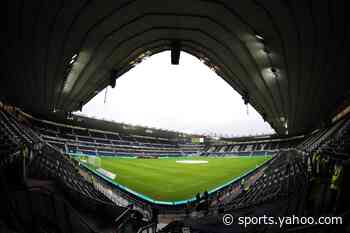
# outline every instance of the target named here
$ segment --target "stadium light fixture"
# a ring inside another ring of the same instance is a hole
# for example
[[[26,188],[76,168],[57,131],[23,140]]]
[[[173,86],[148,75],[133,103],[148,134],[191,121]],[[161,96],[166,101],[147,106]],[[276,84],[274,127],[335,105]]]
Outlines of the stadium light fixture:
[[[76,63],[77,57],[78,59],[78,54],[74,54],[71,58],[71,59],[69,63],[71,66],[75,61]]]
[[[259,35],[260,34],[255,34],[255,37],[261,41],[265,40],[264,39],[263,36]]]
[[[90,57],[91,53],[89,50],[83,50],[78,53],[73,54],[70,58],[70,64],[67,64],[67,66],[64,75],[63,73],[64,85],[62,91],[65,94],[70,93],[71,90],[78,79],[86,64],[86,63]]]
[[[141,60],[146,57],[146,54],[145,53],[141,53],[137,58]]]
[[[199,59],[202,63],[207,64],[205,63],[209,62],[209,58],[205,57],[206,56],[201,56]]]
[[[76,62],[78,58],[78,54],[74,54],[69,62],[69,64],[66,70],[67,73],[64,79],[65,79],[64,81],[63,92],[65,93],[69,92],[73,85],[76,80],[77,76],[75,75],[74,68]]]

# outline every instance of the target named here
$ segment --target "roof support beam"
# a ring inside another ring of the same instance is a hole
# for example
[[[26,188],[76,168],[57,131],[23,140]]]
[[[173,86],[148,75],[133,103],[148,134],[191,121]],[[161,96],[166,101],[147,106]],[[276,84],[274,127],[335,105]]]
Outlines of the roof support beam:
[[[181,48],[181,44],[180,41],[173,41],[171,44],[171,64],[173,65],[177,65],[179,64]]]

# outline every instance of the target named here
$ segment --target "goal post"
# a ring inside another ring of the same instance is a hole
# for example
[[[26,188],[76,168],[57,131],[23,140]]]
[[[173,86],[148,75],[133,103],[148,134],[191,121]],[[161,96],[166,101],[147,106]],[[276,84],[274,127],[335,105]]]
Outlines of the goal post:
[[[87,159],[87,163],[91,165],[96,168],[100,168],[101,166],[101,158],[97,156],[89,156]]]

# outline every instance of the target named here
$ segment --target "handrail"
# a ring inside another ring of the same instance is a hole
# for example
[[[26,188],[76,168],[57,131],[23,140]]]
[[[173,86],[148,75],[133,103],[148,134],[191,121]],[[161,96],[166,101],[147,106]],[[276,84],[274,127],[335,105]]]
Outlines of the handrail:
[[[32,143],[35,143],[33,139],[34,139],[33,136],[35,135],[31,135],[25,130],[27,129],[23,129],[23,128],[19,123],[13,114],[9,112],[7,112],[7,116],[6,116],[9,121],[11,121],[11,122],[14,126],[15,129],[16,127],[16,131],[21,131],[20,133],[24,134],[24,135],[32,141]]]
[[[151,223],[147,225],[140,228],[137,232],[137,233],[141,233],[145,230],[150,229],[155,229],[153,228],[157,226],[157,224],[153,222],[154,223]],[[154,233],[156,232],[151,232]],[[148,231],[146,232],[148,233]]]
[[[8,132],[7,133],[11,135],[10,139],[13,143],[18,145],[19,143],[20,145],[20,141],[21,141],[9,127],[5,122],[0,119],[0,123],[2,123],[3,127],[4,130]],[[0,111],[0,115],[3,116],[3,112]]]
[[[113,221],[117,223],[118,221],[124,217],[124,215],[127,215],[125,214],[131,210],[128,208],[126,208],[124,212],[117,217],[117,218]]]
[[[30,144],[34,142],[29,138],[28,139],[28,135],[24,135],[26,136],[23,135],[26,133],[20,132],[20,130],[16,124],[14,123],[13,119],[9,119],[9,118],[6,113],[2,112],[1,113],[3,117],[12,128],[12,130],[14,130],[16,134],[20,136],[20,141],[27,141],[25,142]]]

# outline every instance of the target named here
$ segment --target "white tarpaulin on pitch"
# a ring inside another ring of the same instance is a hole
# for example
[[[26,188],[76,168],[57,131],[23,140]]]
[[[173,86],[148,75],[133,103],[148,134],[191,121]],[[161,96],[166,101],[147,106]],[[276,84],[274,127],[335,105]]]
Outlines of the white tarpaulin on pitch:
[[[191,164],[203,164],[208,163],[208,161],[202,160],[179,160],[177,161],[176,162],[176,163],[180,163]]]

